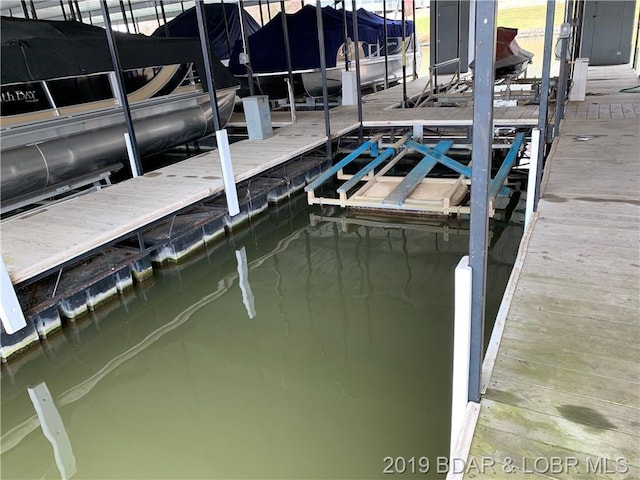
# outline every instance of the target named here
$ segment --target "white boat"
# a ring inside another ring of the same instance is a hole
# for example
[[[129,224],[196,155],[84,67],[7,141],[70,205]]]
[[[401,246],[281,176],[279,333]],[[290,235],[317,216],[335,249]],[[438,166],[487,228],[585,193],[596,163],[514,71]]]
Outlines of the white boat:
[[[358,46],[360,69],[360,86],[365,87],[385,83],[385,75],[391,83],[403,79],[403,61],[408,78],[414,74],[414,44],[415,30],[413,21],[390,20],[360,8],[356,13],[358,25]],[[322,95],[322,79],[320,63],[316,7],[307,4],[295,14],[287,14],[287,31],[295,93],[317,97]],[[288,75],[288,63],[284,38],[282,13],[280,13],[262,28],[248,37],[248,49],[250,56],[249,68],[260,92],[273,98],[282,98],[288,96],[284,80]],[[343,71],[355,69],[355,45],[352,12],[323,7],[322,12],[326,67],[329,95],[340,93]],[[235,43],[228,67],[232,73],[245,81],[247,77],[247,65],[241,63],[247,58],[241,41]],[[417,66],[415,70],[419,72],[420,54],[418,49],[416,53]]]

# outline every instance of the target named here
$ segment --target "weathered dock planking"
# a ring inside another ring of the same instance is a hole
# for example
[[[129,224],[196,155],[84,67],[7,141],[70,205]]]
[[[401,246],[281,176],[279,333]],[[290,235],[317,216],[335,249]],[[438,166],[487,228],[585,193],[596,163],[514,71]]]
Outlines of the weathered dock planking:
[[[548,160],[537,219],[532,223],[512,297],[500,339],[492,341],[486,358],[496,358],[492,368],[485,360],[487,386],[466,460],[467,471],[449,477],[491,478],[640,478],[640,114],[640,94],[621,94],[620,89],[637,85],[639,79],[627,65],[611,67],[590,67],[586,102],[570,103],[559,136]]]
[[[109,243],[142,227],[223,190],[222,176],[218,153],[214,150],[96,192],[46,207],[34,213],[7,219],[0,224],[2,239],[2,254],[12,281],[17,284],[54,269],[71,260]],[[274,115],[274,123],[280,126],[271,138],[263,140],[246,140],[230,145],[236,181],[240,182],[324,145],[326,140],[323,112],[298,112],[296,123],[291,123],[290,113],[278,112]],[[472,110],[467,108],[451,109],[442,108],[388,109],[402,101],[402,85],[366,96],[363,112],[364,127],[401,127],[445,125],[460,126],[471,126]],[[334,139],[358,128],[356,107],[338,107],[330,111],[331,132]],[[496,120],[496,125],[535,124],[536,110],[531,107],[513,107],[504,111],[496,109],[501,120]],[[407,91],[410,98],[419,95],[427,79],[422,78],[408,84]],[[235,116],[229,126],[243,126],[243,121]]]
[[[218,152],[215,150],[104,189],[41,209],[34,213],[9,218],[1,223],[3,257],[13,283],[20,283],[110,242],[196,202],[223,190],[222,175]],[[303,118],[294,125],[278,129],[273,137],[265,140],[249,140],[236,143],[230,146],[236,182],[240,182],[325,144],[326,140],[322,115]],[[332,134],[339,136],[356,129],[358,125],[353,109],[344,109],[332,118]]]

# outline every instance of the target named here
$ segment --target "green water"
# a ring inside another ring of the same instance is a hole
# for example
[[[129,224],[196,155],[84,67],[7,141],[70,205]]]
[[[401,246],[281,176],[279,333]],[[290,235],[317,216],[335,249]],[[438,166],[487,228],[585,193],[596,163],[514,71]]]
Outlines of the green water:
[[[320,213],[299,198],[280,208],[271,207],[248,227],[176,267],[161,271],[154,280],[63,331],[49,343],[48,349],[26,362],[3,368],[1,478],[60,478],[60,463],[73,479],[191,478],[382,478],[387,456],[415,459],[414,476],[409,465],[401,478],[439,478],[432,467],[427,475],[418,472],[418,458],[427,457],[431,463],[448,454],[450,406],[454,267],[468,249],[468,230],[462,225],[437,221],[389,226],[372,219],[356,220],[367,225],[327,222],[311,225],[309,213]],[[488,279],[488,308],[491,319],[495,314],[513,262],[522,228],[518,225],[503,224],[493,230]],[[44,434],[27,389],[43,384],[49,389],[68,439],[68,450],[58,447],[58,464],[52,442]]]

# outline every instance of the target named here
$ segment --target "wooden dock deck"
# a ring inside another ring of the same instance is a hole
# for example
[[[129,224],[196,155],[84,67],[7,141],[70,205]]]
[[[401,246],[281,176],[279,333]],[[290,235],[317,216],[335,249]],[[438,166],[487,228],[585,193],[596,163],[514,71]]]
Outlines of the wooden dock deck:
[[[59,266],[133,232],[138,229],[223,190],[222,176],[218,153],[214,150],[167,167],[162,168],[95,192],[48,206],[35,212],[8,218],[0,223],[1,247],[3,258],[12,281],[15,285],[40,275],[57,270]],[[289,112],[275,112],[272,121],[277,128],[273,137],[263,140],[245,140],[230,145],[236,182],[240,182],[324,145],[326,141],[323,111],[298,112],[297,121],[292,124]],[[448,108],[388,109],[402,99],[402,84],[365,97],[363,111],[363,126],[368,127],[411,127],[415,125],[472,125],[472,110],[468,108]],[[335,139],[358,128],[357,107],[338,107],[330,110],[331,133]],[[496,125],[535,124],[537,113],[533,107],[496,108]],[[422,78],[408,84],[408,97],[420,95],[426,79]],[[229,126],[242,126],[242,120],[235,115]]]
[[[89,194],[58,203],[33,213],[9,218],[1,223],[2,254],[12,281],[17,284],[113,241],[137,229],[223,190],[222,172],[217,149],[209,152]],[[321,116],[311,116],[300,120],[294,125],[278,129],[273,137],[263,140],[248,140],[231,144],[231,152],[236,182],[240,182],[325,144],[324,124]],[[359,125],[352,108],[333,116],[332,134],[339,136],[356,129]]]
[[[483,369],[483,383],[486,387],[472,439],[473,420],[466,440],[471,442],[465,472],[450,472],[449,478],[501,478],[640,478],[640,94],[623,93],[619,90],[640,84],[633,70],[626,66],[590,67],[586,101],[569,104],[561,130],[547,164],[538,214],[526,233],[506,297],[505,318],[498,318]],[[463,459],[466,451],[463,445],[458,452]]]

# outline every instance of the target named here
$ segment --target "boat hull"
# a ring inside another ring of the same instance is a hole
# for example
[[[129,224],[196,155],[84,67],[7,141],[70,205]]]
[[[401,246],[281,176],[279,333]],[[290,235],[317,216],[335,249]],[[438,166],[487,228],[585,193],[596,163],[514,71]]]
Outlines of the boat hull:
[[[30,197],[41,197],[49,191],[53,196],[62,187],[78,179],[105,171],[116,170],[127,158],[124,136],[126,128],[121,109],[109,109],[104,111],[72,116],[28,125],[4,129],[0,167],[0,190],[3,212],[10,210],[12,205],[22,203]],[[212,111],[208,94],[194,92],[172,98],[161,98],[140,102],[130,107],[139,151],[141,155],[154,154],[203,137],[213,132]],[[221,125],[226,125],[233,111],[237,87],[216,91]]]
[[[360,84],[361,88],[384,84],[385,80],[385,61],[384,57],[376,57],[374,58],[365,58],[360,63]],[[315,71],[301,74],[302,83],[307,94],[313,97],[319,97],[323,95],[322,88],[322,75],[320,71]],[[347,70],[343,65],[327,69],[326,73],[327,81],[328,95],[334,95],[339,94],[342,86],[342,73]],[[402,61],[403,61],[402,55],[399,54],[395,55],[390,55],[387,62],[388,78],[389,83],[401,81],[403,77]],[[414,73],[413,51],[410,51],[406,56],[406,73],[407,77],[411,77]],[[421,55],[416,51],[416,71],[420,70]],[[355,62],[350,63],[355,67]]]

